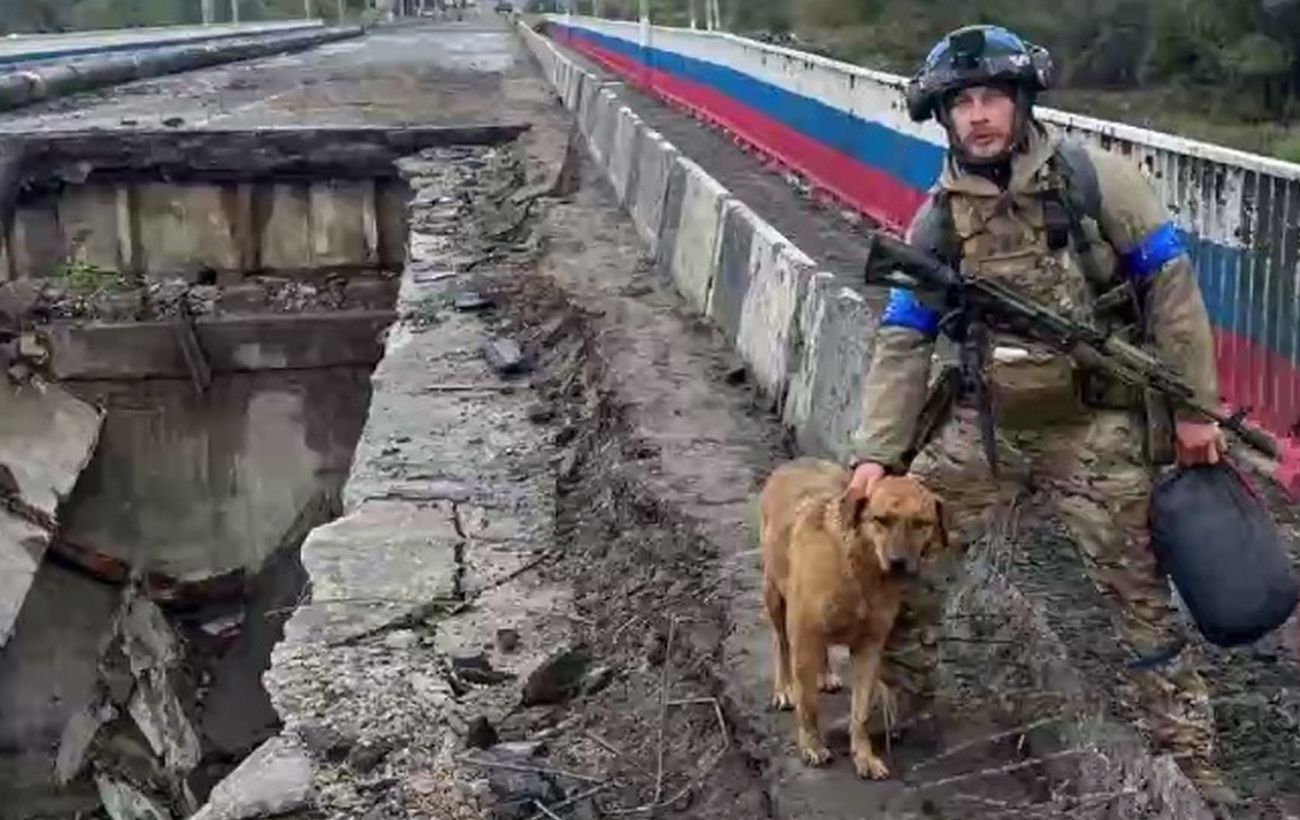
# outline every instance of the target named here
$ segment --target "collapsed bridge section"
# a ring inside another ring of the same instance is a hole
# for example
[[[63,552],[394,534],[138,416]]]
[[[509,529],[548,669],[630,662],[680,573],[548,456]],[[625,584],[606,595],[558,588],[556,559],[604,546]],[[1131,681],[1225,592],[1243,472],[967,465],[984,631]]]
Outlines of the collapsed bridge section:
[[[215,781],[274,730],[277,719],[258,682],[283,621],[303,593],[296,548],[311,528],[332,518],[370,400],[369,377],[394,314],[398,274],[405,263],[409,192],[394,161],[436,146],[497,144],[518,137],[525,125],[462,127],[275,128],[250,131],[78,132],[10,140],[0,162],[0,419],[0,678],[0,792],[3,817],[149,798],[188,815]]]

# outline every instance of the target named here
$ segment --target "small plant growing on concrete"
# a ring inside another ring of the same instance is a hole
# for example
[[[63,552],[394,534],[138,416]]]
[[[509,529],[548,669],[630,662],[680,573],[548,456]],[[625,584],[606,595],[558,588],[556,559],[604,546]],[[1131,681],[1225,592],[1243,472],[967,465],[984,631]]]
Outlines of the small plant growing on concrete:
[[[130,289],[133,285],[132,281],[121,272],[103,269],[82,261],[74,261],[62,265],[55,273],[53,284],[57,287],[82,295],[89,295],[107,291],[118,291]]]

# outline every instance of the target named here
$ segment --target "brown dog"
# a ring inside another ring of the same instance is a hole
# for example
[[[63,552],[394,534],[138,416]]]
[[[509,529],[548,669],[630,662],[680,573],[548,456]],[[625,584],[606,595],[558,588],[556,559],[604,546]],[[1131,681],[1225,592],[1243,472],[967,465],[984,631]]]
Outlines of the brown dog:
[[[770,475],[760,495],[760,534],[764,572],[763,593],[773,630],[774,678],[773,706],[796,709],[797,741],[803,760],[812,765],[826,764],[831,756],[820,735],[817,713],[818,690],[835,691],[840,683],[829,671],[827,652],[831,645],[846,645],[852,654],[851,745],[855,768],[861,776],[879,780],[889,776],[888,768],[873,752],[867,729],[873,692],[883,685],[878,680],[882,651],[900,607],[908,578],[916,574],[923,557],[948,545],[940,499],[911,477],[885,477],[874,486],[869,501],[845,495],[851,473],[833,462],[803,458],[784,464]]]

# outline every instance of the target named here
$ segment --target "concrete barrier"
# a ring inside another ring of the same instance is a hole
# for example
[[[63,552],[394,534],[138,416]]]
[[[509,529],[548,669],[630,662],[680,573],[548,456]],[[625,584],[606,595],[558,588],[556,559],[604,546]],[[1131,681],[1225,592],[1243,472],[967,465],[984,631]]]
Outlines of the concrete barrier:
[[[839,284],[833,274],[819,273],[810,278],[792,325],[793,332],[790,383],[783,411],[783,422],[793,430],[800,451],[841,461],[849,459],[852,437],[861,419],[861,382],[870,361],[873,337],[879,320],[879,310],[860,294]]]
[[[652,256],[658,257],[661,243],[671,175],[680,155],[673,145],[654,130],[646,128],[642,131],[637,156],[636,186],[630,198],[630,210],[635,224],[642,237],[649,246]]]
[[[579,102],[583,86],[588,80],[587,76],[571,63],[566,63],[566,70],[567,76],[564,88],[563,100],[565,105],[572,110],[576,110]]]
[[[759,387],[779,410],[787,395],[790,374],[798,354],[796,349],[798,308],[815,270],[813,260],[778,234],[779,240],[769,246],[768,230],[756,230],[751,252],[751,278],[742,304],[736,340],[737,350],[752,372]]]
[[[595,101],[594,129],[590,139],[597,161],[608,170],[612,156],[614,137],[621,105],[613,92],[602,88]]]
[[[765,224],[746,204],[730,198],[725,205],[721,219],[717,268],[707,303],[706,311],[709,318],[723,330],[732,342],[736,339],[739,328],[741,311],[752,273],[756,249],[759,255],[773,252],[774,235],[779,236],[773,229],[766,237],[755,237]]]
[[[710,296],[721,248],[723,209],[732,200],[726,189],[695,163],[680,156],[677,161],[682,170],[681,198],[671,245],[664,249],[669,256],[669,273],[678,290],[699,314],[708,315]]]
[[[577,115],[579,125],[584,135],[591,141],[595,133],[596,127],[597,104],[600,97],[600,83],[593,77],[586,77],[582,83],[581,93]]]
[[[646,129],[640,118],[628,107],[622,106],[617,111],[617,118],[613,136],[608,165],[611,181],[621,205],[626,207],[630,206],[635,183],[637,154],[641,133]]]
[[[554,90],[561,99],[563,99],[567,81],[568,69],[568,65],[567,61],[557,57],[548,75],[548,77]]]

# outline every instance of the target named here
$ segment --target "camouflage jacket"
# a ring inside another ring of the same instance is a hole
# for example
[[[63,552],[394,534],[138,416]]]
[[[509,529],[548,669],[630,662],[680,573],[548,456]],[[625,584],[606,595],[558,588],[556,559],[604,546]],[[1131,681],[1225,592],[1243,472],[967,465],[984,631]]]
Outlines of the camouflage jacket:
[[[1147,331],[1158,353],[1196,387],[1201,401],[1217,403],[1214,351],[1209,321],[1190,259],[1166,210],[1132,161],[1087,145],[1084,149],[1096,173],[1099,219],[1081,219],[1095,269],[1118,283],[1126,276],[1146,294]],[[1032,129],[1027,148],[1013,157],[1011,178],[1005,192],[985,177],[964,173],[950,156],[933,193],[944,191],[964,274],[997,278],[1042,304],[1083,319],[1091,315],[1083,266],[1070,246],[1053,251],[1045,239],[1043,199],[1061,182],[1052,159],[1061,136],[1047,126]],[[862,421],[853,439],[854,462],[872,461],[896,468],[914,433],[914,425],[925,399],[938,328],[938,315],[907,290],[892,290],[875,337],[872,361],[863,383]],[[906,239],[917,244],[918,232],[934,225],[934,196],[916,214]]]

